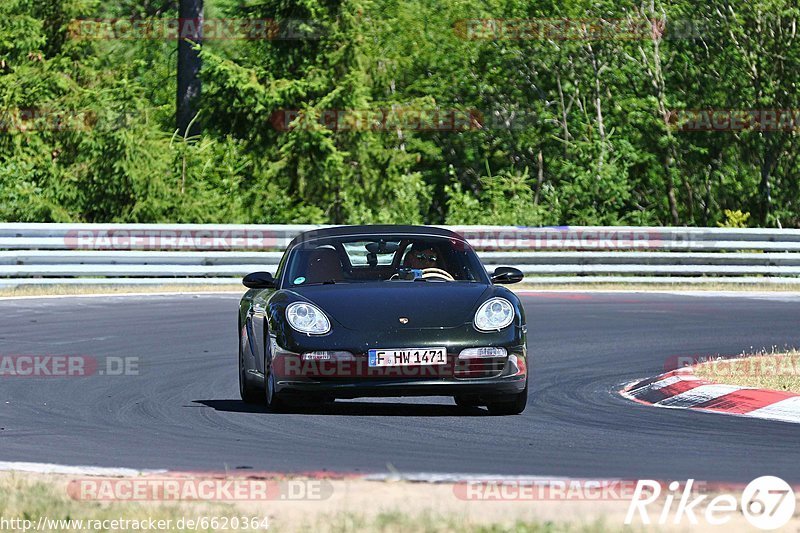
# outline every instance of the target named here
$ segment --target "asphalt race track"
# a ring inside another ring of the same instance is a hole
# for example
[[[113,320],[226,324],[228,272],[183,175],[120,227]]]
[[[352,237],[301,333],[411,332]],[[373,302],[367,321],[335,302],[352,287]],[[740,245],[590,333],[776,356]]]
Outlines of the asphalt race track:
[[[269,414],[238,401],[236,354],[236,295],[210,295],[0,300],[0,355],[70,355],[139,358],[139,376],[0,377],[0,461],[194,470],[248,469],[277,471],[434,472],[673,479],[697,479],[744,482],[769,473],[800,483],[800,425],[642,406],[621,398],[616,392],[625,382],[658,374],[673,356],[727,354],[777,345],[800,346],[800,298],[779,295],[764,298],[651,294],[584,294],[544,293],[525,296],[532,361],[531,401],[522,416],[490,417],[483,409],[461,410],[448,398],[341,400],[322,411],[299,414]]]

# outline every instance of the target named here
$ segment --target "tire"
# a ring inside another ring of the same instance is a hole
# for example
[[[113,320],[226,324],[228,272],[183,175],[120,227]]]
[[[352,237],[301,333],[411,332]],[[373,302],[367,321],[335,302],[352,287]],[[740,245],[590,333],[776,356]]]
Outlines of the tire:
[[[269,412],[278,413],[288,411],[289,406],[284,397],[276,392],[275,378],[274,375],[271,371],[271,366],[266,365],[267,361],[265,359],[265,379],[264,396],[263,396],[266,408]]]
[[[261,403],[263,396],[262,390],[254,384],[248,376],[244,360],[244,352],[242,348],[242,341],[243,341],[240,330],[239,337],[239,347],[238,351],[239,355],[238,359],[239,377],[239,385],[240,397],[245,403],[252,404],[256,404]]]
[[[515,415],[521,414],[526,408],[528,396],[528,387],[527,382],[524,390],[519,393],[509,396],[509,400],[494,402],[488,404],[487,407],[490,413],[490,414],[498,416]]]
[[[457,406],[463,408],[467,408],[480,407],[482,404],[478,402],[477,398],[472,398],[468,396],[454,396],[454,401]]]

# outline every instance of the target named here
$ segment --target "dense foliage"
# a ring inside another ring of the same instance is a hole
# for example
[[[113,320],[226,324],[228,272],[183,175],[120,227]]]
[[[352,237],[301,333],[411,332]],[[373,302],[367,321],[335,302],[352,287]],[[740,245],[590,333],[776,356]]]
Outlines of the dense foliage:
[[[198,119],[203,135],[184,139],[175,134],[176,41],[167,38],[90,40],[73,34],[71,20],[95,18],[176,18],[178,0],[1,0],[0,19],[0,221],[288,223],[411,223],[733,225],[800,227],[800,147],[796,128],[744,128],[727,131],[681,131],[665,120],[673,110],[800,110],[798,4],[790,0],[677,1],[405,0],[206,0],[207,19],[274,19],[290,26],[292,38],[207,40],[202,46],[203,92]],[[556,19],[654,22],[658,30],[631,36],[609,32],[599,37],[498,33],[514,26],[506,21],[487,34],[474,33],[476,19]],[[326,127],[323,118],[333,110],[453,112],[476,119],[452,130],[395,126],[377,129]],[[295,109],[303,114],[296,122],[280,121]]]

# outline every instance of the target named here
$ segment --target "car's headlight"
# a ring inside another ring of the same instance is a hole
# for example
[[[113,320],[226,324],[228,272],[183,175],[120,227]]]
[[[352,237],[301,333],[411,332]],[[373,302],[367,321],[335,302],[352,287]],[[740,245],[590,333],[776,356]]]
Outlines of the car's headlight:
[[[292,328],[302,333],[318,335],[328,333],[331,328],[330,322],[325,314],[317,307],[309,303],[297,302],[289,305],[286,309],[286,316],[288,321]]]
[[[489,299],[481,305],[476,313],[474,320],[474,326],[481,331],[496,331],[505,328],[513,322],[514,318],[514,309],[511,303],[506,299],[497,297]]]

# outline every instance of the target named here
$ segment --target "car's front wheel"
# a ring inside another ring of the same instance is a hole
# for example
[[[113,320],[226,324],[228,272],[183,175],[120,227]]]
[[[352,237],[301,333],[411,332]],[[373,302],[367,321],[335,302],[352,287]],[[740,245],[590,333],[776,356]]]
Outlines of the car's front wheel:
[[[243,346],[242,348],[243,339],[240,331],[239,344],[239,361],[238,365],[239,373],[239,383],[240,397],[245,403],[256,404],[261,402],[263,395],[262,390],[254,384],[248,375],[247,368],[245,363]]]
[[[512,395],[507,399],[500,401],[491,402],[487,404],[487,408],[492,415],[516,415],[522,413],[526,408],[528,396],[528,386],[526,382],[524,390],[519,393]]]
[[[265,402],[267,409],[271,412],[284,412],[288,407],[286,400],[278,393],[275,381],[275,377],[272,371],[269,361],[265,361]]]

